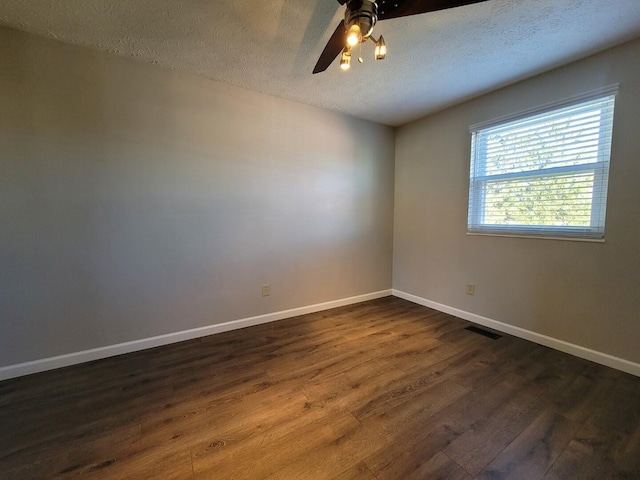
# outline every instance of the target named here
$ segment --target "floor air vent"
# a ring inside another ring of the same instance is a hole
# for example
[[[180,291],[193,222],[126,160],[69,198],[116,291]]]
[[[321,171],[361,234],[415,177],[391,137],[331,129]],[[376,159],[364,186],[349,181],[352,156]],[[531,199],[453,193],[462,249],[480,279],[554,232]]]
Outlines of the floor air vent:
[[[478,327],[473,326],[469,326],[465,328],[465,329],[478,334],[485,336],[494,340],[501,338],[501,335],[495,333]]]

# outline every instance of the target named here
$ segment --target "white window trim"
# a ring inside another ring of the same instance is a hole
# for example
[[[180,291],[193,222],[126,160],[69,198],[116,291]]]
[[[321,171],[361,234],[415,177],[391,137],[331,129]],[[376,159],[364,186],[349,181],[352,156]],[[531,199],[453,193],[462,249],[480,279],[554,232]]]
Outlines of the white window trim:
[[[533,108],[470,125],[469,130],[472,136],[471,158],[475,158],[476,140],[475,136],[477,131],[527,118],[605,97],[617,96],[619,89],[619,84],[612,85]],[[560,235],[553,235],[553,226],[546,228],[544,233],[540,233],[540,229],[536,227],[505,225],[493,225],[481,230],[468,230],[469,225],[467,225],[467,236],[489,236],[498,237],[572,241],[602,243],[606,242],[604,237],[575,236],[567,235],[566,231],[574,228],[576,232],[592,231],[593,227],[558,227],[558,231],[563,231]],[[561,167],[567,170],[581,171],[593,170],[596,176],[609,175],[609,162],[605,163],[598,162],[597,164],[584,165],[573,167]],[[473,224],[479,225],[484,213],[484,188],[481,195],[474,195],[474,206],[472,210],[474,213]],[[601,209],[602,205],[598,203],[592,211],[591,225],[594,225],[594,218],[602,217],[604,213]],[[602,187],[602,182],[594,182],[594,195],[598,194],[597,189]],[[521,177],[521,174],[513,174],[514,177]],[[504,174],[507,179],[511,174]],[[597,156],[602,157],[602,153]]]
[[[620,85],[618,84],[614,84],[582,94],[570,97],[526,110],[470,125],[469,132],[472,133],[475,131],[492,127],[497,125],[514,121],[570,106],[604,97],[618,94]]]

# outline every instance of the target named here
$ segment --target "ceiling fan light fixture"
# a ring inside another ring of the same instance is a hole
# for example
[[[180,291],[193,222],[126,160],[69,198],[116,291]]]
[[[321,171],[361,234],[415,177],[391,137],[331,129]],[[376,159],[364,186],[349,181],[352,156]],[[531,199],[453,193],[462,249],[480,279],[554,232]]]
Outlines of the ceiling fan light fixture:
[[[386,58],[387,48],[381,36],[377,42],[371,37],[374,27],[379,20],[386,20],[444,10],[488,1],[490,0],[395,0],[391,1],[383,0],[337,0],[339,4],[345,5],[344,19],[340,22],[328,41],[313,70],[314,74],[325,71],[334,61],[345,48],[349,51],[359,43],[371,40],[376,45],[375,60],[381,60]],[[341,66],[346,69],[347,59],[341,57]]]
[[[347,47],[345,48],[342,53],[340,61],[340,68],[344,71],[349,70],[350,66],[351,58],[351,54]]]
[[[375,0],[346,0],[346,6],[344,22],[347,30],[347,42],[356,42],[349,45],[353,46],[369,38],[378,19],[378,7]],[[339,3],[345,3],[344,0]]]
[[[386,58],[387,50],[386,44],[385,44],[383,36],[381,35],[378,41],[376,42],[374,56],[375,54],[375,60],[382,60]]]

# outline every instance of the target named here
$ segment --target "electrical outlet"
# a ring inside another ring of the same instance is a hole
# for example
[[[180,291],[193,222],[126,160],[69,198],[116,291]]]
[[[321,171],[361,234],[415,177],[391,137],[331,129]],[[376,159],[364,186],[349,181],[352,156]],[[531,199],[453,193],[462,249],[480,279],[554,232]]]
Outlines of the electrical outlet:
[[[466,287],[466,294],[471,296],[475,295],[475,284],[467,284]]]
[[[270,296],[271,292],[271,288],[270,284],[263,284],[262,287],[262,295],[263,297],[268,296]]]

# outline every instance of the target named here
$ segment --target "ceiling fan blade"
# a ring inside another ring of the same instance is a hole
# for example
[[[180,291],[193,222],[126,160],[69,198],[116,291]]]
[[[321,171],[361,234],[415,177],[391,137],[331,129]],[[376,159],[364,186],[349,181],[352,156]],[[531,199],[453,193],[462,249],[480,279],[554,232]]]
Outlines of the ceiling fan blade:
[[[346,40],[347,32],[346,32],[344,20],[342,20],[330,38],[321,55],[313,71],[313,74],[319,73],[325,71],[344,48],[346,44]]]
[[[488,0],[378,0],[378,20],[384,20],[419,14],[479,3]]]

